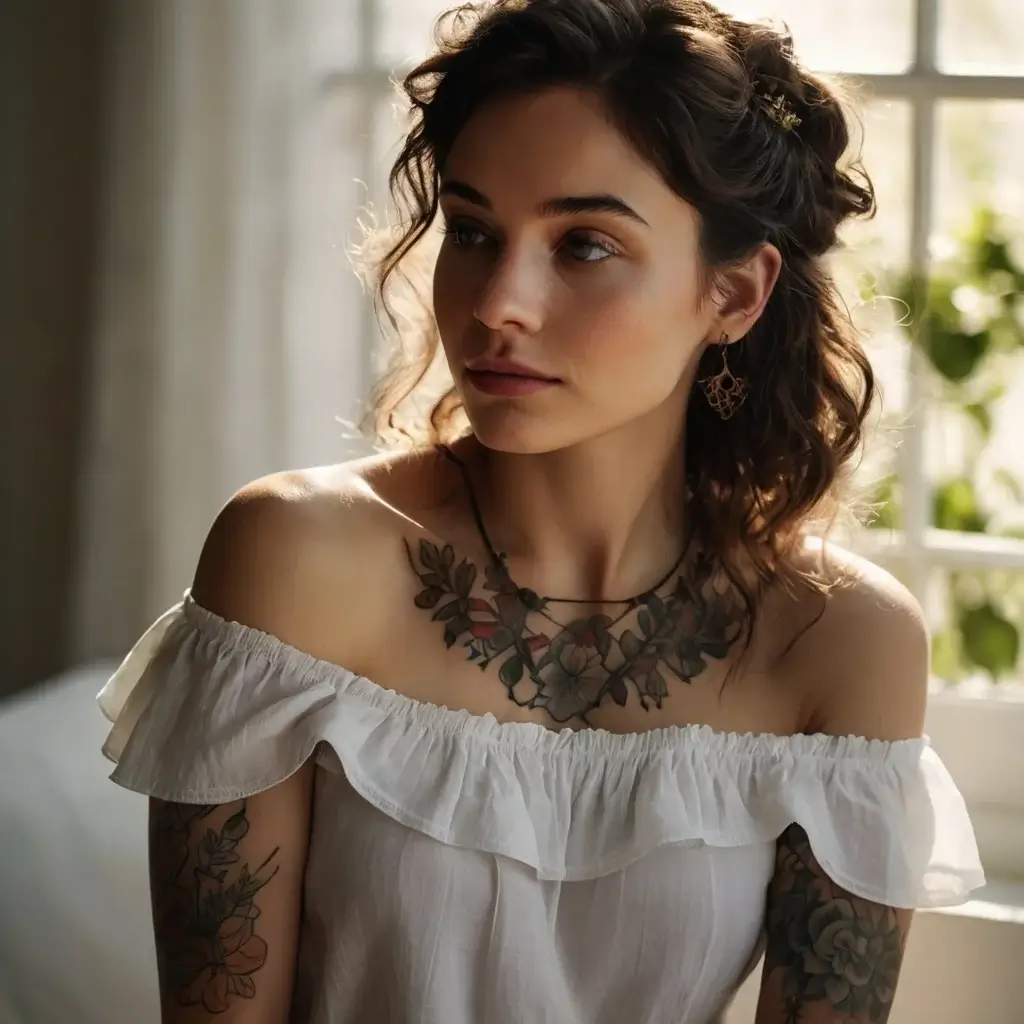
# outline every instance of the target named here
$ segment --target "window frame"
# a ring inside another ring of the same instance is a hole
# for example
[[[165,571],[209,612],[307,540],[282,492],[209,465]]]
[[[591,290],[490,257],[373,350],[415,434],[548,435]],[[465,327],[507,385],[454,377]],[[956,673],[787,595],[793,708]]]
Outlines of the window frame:
[[[1024,101],[1024,75],[988,76],[945,73],[938,64],[940,0],[914,0],[914,22],[912,62],[904,74],[852,74],[876,99],[907,101],[911,114],[911,196],[909,269],[916,274],[926,275],[930,267],[929,240],[933,226],[938,106],[944,101],[960,99]],[[922,357],[915,350],[908,361],[907,405],[910,412],[902,430],[898,464],[901,485],[903,529],[865,543],[881,562],[899,566],[901,578],[921,602],[933,569],[983,569],[995,567],[1024,570],[1024,541],[933,529],[930,525],[929,504],[931,489],[926,473],[923,422],[927,404]]]
[[[1024,682],[997,685],[937,688],[930,696],[926,728],[932,741],[961,787],[975,826],[982,858],[990,877],[1020,878],[1024,872],[1024,713]],[[906,73],[855,75],[875,99],[907,101],[911,109],[911,151],[910,270],[925,275],[930,266],[929,239],[933,226],[938,107],[944,100],[1024,100],[1024,75],[990,76],[943,72],[938,61],[940,0],[915,0],[912,61]],[[866,531],[863,548],[881,564],[898,569],[901,577],[922,603],[932,571],[944,569],[981,570],[996,568],[1024,571],[1024,541],[935,529],[929,524],[931,487],[926,472],[923,424],[927,410],[922,357],[915,350],[908,361],[907,406],[911,411],[902,432],[898,457],[904,529],[890,532]]]

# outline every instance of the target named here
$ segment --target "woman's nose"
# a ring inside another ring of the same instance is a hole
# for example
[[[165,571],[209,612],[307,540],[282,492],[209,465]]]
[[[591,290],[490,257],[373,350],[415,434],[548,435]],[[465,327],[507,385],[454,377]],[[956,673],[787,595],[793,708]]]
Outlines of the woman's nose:
[[[492,331],[499,332],[510,328],[528,333],[537,333],[543,322],[546,286],[545,282],[546,274],[542,259],[538,254],[508,249],[494,263],[479,295],[474,311],[477,320]]]

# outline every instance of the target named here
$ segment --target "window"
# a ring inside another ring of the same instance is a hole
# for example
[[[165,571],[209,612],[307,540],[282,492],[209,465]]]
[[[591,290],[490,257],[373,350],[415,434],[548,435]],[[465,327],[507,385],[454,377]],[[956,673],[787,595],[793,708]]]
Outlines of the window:
[[[942,261],[950,239],[981,207],[992,207],[1024,267],[1024,5],[1015,0],[724,0],[719,5],[738,16],[780,19],[790,25],[800,59],[817,70],[849,74],[865,100],[865,159],[878,189],[880,212],[876,221],[852,228],[836,268],[854,300],[869,274],[881,295],[888,295],[899,277],[930,274]],[[1001,614],[1013,631],[991,632],[1004,663],[1012,654],[1017,666],[997,688],[980,681],[934,694],[928,730],[958,777],[976,814],[984,853],[991,872],[1020,872],[1013,859],[1024,846],[1024,710],[1020,632],[1024,632],[1024,495],[1010,479],[1024,476],[1024,308],[1017,310],[1022,341],[1014,359],[1009,354],[999,370],[1006,393],[982,412],[954,416],[919,350],[913,350],[898,322],[897,304],[877,300],[857,305],[856,314],[866,325],[889,412],[901,419],[900,440],[891,469],[899,516],[896,528],[871,531],[861,541],[872,554],[897,572],[930,610],[939,648],[950,632],[950,580],[1010,592]],[[355,99],[360,162],[371,199],[383,199],[383,175],[401,130],[393,115],[389,75],[424,51],[435,14],[450,5],[436,0],[361,0],[356,31],[327,0],[317,0],[325,67],[337,91]],[[966,505],[979,496],[947,488],[949,474],[964,473],[964,462],[987,466],[992,481],[980,486],[988,523],[999,523],[998,532],[979,530]],[[991,419],[986,443],[969,446],[972,417]],[[936,494],[961,512],[936,521]],[[368,316],[364,325],[366,350],[373,348],[373,323]]]

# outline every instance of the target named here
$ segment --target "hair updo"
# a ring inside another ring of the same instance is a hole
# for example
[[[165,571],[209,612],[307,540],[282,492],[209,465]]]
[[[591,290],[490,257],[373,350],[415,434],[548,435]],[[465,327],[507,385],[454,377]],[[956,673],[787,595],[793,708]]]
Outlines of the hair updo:
[[[745,595],[751,595],[748,568],[763,580],[793,575],[785,559],[810,522],[830,522],[841,507],[839,485],[858,450],[875,391],[873,373],[822,257],[837,245],[837,230],[848,217],[874,213],[872,184],[856,160],[846,161],[851,135],[842,102],[833,88],[795,63],[790,35],[767,25],[735,20],[704,0],[495,0],[452,10],[437,23],[435,53],[406,75],[401,85],[411,107],[408,130],[388,180],[400,218],[399,233],[374,265],[376,294],[393,327],[398,325],[392,288],[407,276],[407,259],[431,228],[439,209],[439,174],[461,129],[478,106],[496,96],[560,86],[583,88],[600,97],[623,136],[699,214],[707,286],[714,287],[716,271],[740,261],[765,241],[782,252],[782,272],[765,310],[747,337],[729,347],[729,368],[748,383],[748,399],[731,419],[722,421],[697,387],[687,410],[686,457],[694,526]],[[398,357],[375,395],[374,414],[378,438],[397,432],[421,442],[448,440],[462,428],[461,405],[451,389],[427,412],[416,399],[440,348],[431,316],[425,315],[398,328]],[[698,380],[720,369],[721,356],[712,345],[697,373]],[[773,95],[793,117],[783,124],[763,100]]]

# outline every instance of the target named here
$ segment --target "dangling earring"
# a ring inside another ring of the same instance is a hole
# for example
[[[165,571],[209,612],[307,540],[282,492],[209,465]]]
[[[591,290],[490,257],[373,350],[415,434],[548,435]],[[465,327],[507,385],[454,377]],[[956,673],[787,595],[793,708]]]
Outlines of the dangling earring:
[[[738,410],[747,398],[748,388],[745,380],[735,375],[728,367],[726,351],[729,337],[724,333],[719,342],[722,352],[722,368],[717,374],[704,378],[699,381],[703,388],[709,405],[724,420],[730,419]]]

